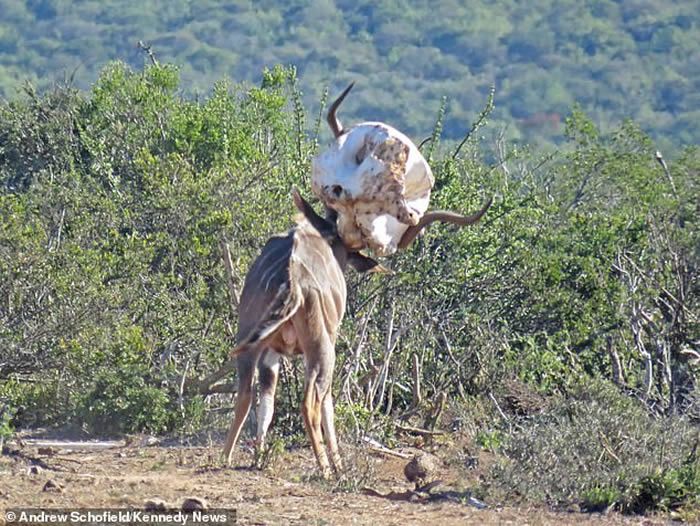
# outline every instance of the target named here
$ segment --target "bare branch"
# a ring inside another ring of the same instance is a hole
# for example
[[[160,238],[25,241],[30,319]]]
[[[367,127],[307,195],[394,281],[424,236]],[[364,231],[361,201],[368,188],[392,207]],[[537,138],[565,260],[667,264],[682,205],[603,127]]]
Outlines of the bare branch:
[[[149,45],[145,44],[142,40],[138,40],[138,47],[146,53],[151,61],[153,65],[158,66],[158,62],[152,50],[152,45],[148,44]]]
[[[657,150],[655,154],[655,157],[657,161],[661,166],[670,185],[674,196],[677,200],[678,196],[677,191],[669,169],[663,157],[661,152]]]
[[[228,359],[218,370],[201,380],[199,380],[192,378],[185,381],[185,389],[194,389],[203,394],[209,394],[211,386],[219,380],[231,372],[236,368],[236,361],[233,359]]]
[[[412,373],[413,371],[413,394],[412,407],[417,407],[421,404],[422,400],[421,387],[421,371],[420,360],[418,354],[414,353],[412,358],[413,366]]]
[[[222,250],[223,258],[228,278],[227,282],[232,303],[235,309],[238,309],[239,303],[239,295],[235,284],[236,280],[233,267],[229,243],[222,241]]]
[[[426,436],[438,436],[446,434],[446,431],[441,431],[429,430],[415,427],[411,426],[406,426],[398,423],[394,423],[395,427],[399,430],[404,432]]]
[[[412,458],[413,455],[405,453],[398,452],[390,449],[381,444],[377,441],[369,437],[365,436],[361,440],[367,444],[371,450],[383,454],[405,459]]]

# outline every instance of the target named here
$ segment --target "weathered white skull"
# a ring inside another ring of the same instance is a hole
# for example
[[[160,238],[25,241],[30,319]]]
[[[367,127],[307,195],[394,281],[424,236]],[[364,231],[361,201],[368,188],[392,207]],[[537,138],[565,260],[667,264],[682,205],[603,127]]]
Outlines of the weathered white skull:
[[[479,221],[491,204],[491,199],[479,212],[469,217],[451,212],[433,211],[426,213],[434,180],[430,166],[413,142],[395,128],[379,122],[366,122],[344,130],[335,112],[354,84],[350,84],[330,107],[327,119],[336,139],[330,148],[312,158],[312,191],[331,209],[337,212],[337,227],[339,235],[350,251],[370,248],[380,255],[389,255],[411,243],[423,228],[437,220],[461,226],[471,225]]]
[[[314,193],[323,200],[326,205],[338,213],[338,233],[350,248],[370,248],[380,255],[387,255],[395,252],[403,235],[410,226],[415,226],[427,210],[434,179],[429,165],[413,142],[395,128],[379,122],[367,122],[355,126],[340,134],[330,149],[313,157],[311,182]]]

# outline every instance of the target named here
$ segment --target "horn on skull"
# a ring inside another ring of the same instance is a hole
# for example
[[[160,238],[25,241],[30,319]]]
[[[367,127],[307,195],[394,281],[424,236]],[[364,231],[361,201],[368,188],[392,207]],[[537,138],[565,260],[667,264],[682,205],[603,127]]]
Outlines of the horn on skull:
[[[330,127],[336,139],[343,133],[342,125],[340,121],[337,117],[336,112],[338,108],[344,99],[353,87],[355,82],[352,82],[331,105],[328,112],[327,116],[327,120]]]
[[[409,227],[403,235],[397,246],[401,249],[407,247],[418,235],[425,227],[436,221],[440,221],[460,226],[466,226],[474,224],[478,222],[488,210],[492,203],[493,198],[490,198],[483,208],[476,213],[470,216],[463,216],[454,212],[444,211],[437,211],[427,212],[421,219],[417,225]]]

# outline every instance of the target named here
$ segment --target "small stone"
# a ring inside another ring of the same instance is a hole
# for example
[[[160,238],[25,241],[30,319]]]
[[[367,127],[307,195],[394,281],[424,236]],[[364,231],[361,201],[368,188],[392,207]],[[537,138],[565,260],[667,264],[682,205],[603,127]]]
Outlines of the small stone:
[[[207,504],[205,500],[201,498],[197,497],[188,497],[184,499],[181,507],[182,511],[187,512],[198,511],[202,511],[207,509]]]
[[[145,501],[144,506],[145,510],[152,511],[164,511],[168,509],[168,507],[165,501],[159,498],[153,498]]]
[[[404,474],[409,482],[413,482],[418,486],[423,484],[433,478],[438,466],[438,461],[436,457],[427,453],[421,453],[414,456],[414,458],[404,467]]]
[[[38,475],[42,473],[43,469],[38,465],[31,465],[28,470],[28,474],[33,475]]]
[[[44,485],[42,491],[47,492],[51,491],[60,493],[64,491],[62,485],[55,481],[51,479],[49,479]]]

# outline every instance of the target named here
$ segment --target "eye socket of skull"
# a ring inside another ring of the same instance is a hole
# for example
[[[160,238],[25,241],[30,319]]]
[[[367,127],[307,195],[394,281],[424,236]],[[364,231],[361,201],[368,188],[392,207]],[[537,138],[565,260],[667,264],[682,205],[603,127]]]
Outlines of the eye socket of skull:
[[[369,149],[368,144],[366,143],[362,145],[362,146],[357,152],[355,155],[355,159],[356,163],[358,166],[362,164],[367,156]]]

